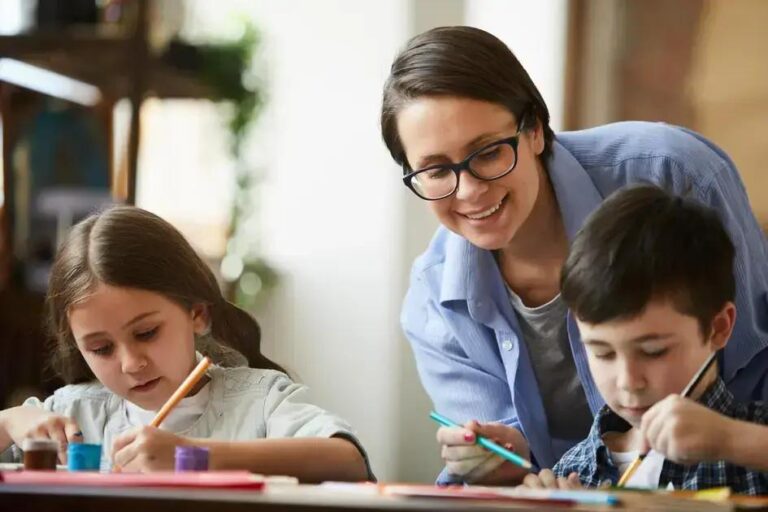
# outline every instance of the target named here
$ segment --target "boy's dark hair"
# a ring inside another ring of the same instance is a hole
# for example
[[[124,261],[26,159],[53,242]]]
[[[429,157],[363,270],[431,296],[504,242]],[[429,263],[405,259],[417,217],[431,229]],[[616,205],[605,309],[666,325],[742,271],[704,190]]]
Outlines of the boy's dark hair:
[[[735,300],[735,283],[733,272],[734,246],[715,211],[691,200],[675,196],[655,186],[642,185],[623,189],[612,194],[588,219],[575,238],[561,275],[561,291],[563,300],[580,320],[593,324],[632,317],[641,313],[652,299],[668,298],[679,312],[696,318],[704,335],[709,335],[712,320],[726,302]]]
[[[529,129],[536,128],[535,118],[539,120],[543,130],[545,146],[540,159],[545,162],[551,153],[554,134],[549,125],[550,116],[544,100],[526,71],[510,49],[499,39],[485,31],[473,27],[456,26],[435,28],[412,38],[396,58],[391,67],[390,74],[384,86],[381,117],[381,128],[384,141],[394,160],[400,165],[406,162],[405,153],[397,128],[397,116],[404,105],[409,101],[417,98],[431,96],[456,96],[486,101],[502,105],[515,115],[519,125]]]
[[[49,328],[54,340],[51,362],[52,367],[67,384],[94,380],[93,374],[78,350],[70,328],[68,314],[71,307],[88,296],[100,282],[110,286],[142,289],[160,294],[188,310],[198,303],[206,305],[210,314],[211,335],[198,340],[197,348],[217,363],[227,366],[229,362],[245,358],[250,366],[285,371],[260,352],[260,326],[250,315],[225,299],[211,270],[176,228],[156,215],[136,207],[116,206],[91,216],[75,225],[58,251],[52,269],[46,301]]]

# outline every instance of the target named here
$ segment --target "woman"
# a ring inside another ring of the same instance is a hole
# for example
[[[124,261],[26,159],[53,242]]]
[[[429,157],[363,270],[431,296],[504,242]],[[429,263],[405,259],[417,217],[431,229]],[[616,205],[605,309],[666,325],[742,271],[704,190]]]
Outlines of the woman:
[[[416,36],[396,58],[384,88],[381,123],[384,140],[395,161],[403,166],[405,184],[427,203],[442,225],[424,254],[415,261],[400,320],[414,351],[422,382],[438,411],[465,424],[465,428],[441,428],[437,433],[446,467],[439,480],[505,484],[518,482],[523,473],[473,444],[477,434],[493,437],[545,467],[552,467],[564,451],[586,436],[593,415],[603,404],[587,368],[586,357],[575,324],[559,297],[559,275],[571,240],[589,213],[614,190],[631,183],[651,182],[675,193],[693,197],[718,210],[736,246],[737,305],[740,315],[722,364],[722,377],[740,400],[768,399],[768,248],[750,207],[736,168],[724,152],[696,133],[663,124],[629,122],[555,135],[549,126],[549,112],[534,83],[509,49],[493,35],[470,27],[443,27]]]

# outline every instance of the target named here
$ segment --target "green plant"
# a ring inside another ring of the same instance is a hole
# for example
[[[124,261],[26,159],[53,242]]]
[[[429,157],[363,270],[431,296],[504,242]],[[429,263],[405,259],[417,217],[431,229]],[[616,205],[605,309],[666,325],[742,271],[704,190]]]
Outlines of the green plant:
[[[227,109],[226,117],[230,135],[230,148],[235,164],[235,191],[227,237],[226,251],[222,261],[221,272],[224,279],[228,298],[240,306],[250,310],[256,309],[261,303],[266,292],[275,285],[278,279],[277,272],[259,255],[258,244],[249,239],[254,235],[246,230],[247,223],[258,213],[255,198],[258,181],[253,171],[246,163],[243,154],[243,145],[249,130],[257,119],[263,106],[263,95],[260,88],[260,82],[251,73],[253,58],[259,44],[258,32],[253,25],[247,22],[243,35],[236,41],[201,46],[202,78],[213,91],[215,99],[225,102]]]

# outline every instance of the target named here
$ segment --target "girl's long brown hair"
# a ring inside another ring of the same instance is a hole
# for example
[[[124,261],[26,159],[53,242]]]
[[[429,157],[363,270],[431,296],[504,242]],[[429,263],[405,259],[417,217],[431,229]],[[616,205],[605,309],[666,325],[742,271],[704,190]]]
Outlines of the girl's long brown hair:
[[[46,304],[49,328],[54,339],[51,361],[52,367],[67,384],[93,380],[94,376],[78,350],[69,325],[68,312],[72,305],[86,297],[98,283],[119,287],[127,287],[156,292],[188,309],[197,304],[205,304],[209,311],[213,341],[198,349],[208,352],[215,362],[226,365],[242,353],[251,367],[284,370],[260,352],[260,326],[249,314],[225,300],[213,273],[178,230],[158,216],[136,207],[116,206],[87,218],[76,225],[58,251],[52,268]]]

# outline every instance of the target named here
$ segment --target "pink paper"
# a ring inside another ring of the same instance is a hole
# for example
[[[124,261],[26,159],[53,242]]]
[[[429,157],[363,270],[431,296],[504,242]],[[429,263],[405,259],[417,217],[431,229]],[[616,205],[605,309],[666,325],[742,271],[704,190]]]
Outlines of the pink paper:
[[[265,484],[263,476],[254,475],[246,471],[174,472],[136,473],[109,473],[50,471],[21,471],[17,472],[0,472],[0,482],[17,485],[51,485],[74,486],[109,487],[168,487],[242,489],[261,490]]]

